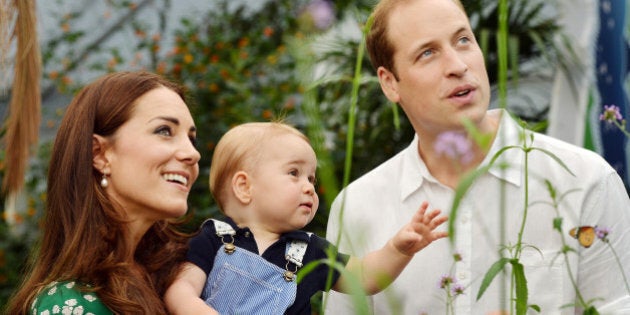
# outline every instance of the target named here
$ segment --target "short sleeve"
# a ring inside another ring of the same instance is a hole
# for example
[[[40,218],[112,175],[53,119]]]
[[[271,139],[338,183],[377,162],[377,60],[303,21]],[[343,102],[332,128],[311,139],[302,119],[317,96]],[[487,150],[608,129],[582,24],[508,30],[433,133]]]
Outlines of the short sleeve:
[[[37,296],[31,308],[31,314],[36,315],[52,315],[56,314],[63,315],[106,315],[113,314],[100,300],[95,293],[89,292],[82,292],[76,287],[76,283],[72,281],[70,282],[54,282],[44,288]]]

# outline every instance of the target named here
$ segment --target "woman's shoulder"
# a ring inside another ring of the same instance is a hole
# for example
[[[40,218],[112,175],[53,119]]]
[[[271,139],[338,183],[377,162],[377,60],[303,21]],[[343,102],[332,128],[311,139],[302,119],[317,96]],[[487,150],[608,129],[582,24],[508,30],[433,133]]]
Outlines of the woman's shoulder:
[[[63,282],[53,282],[43,288],[41,292],[36,297],[31,308],[31,314],[43,315],[64,314],[77,314],[90,315],[113,314],[100,300],[95,293],[82,291],[76,282],[72,281],[65,281]]]

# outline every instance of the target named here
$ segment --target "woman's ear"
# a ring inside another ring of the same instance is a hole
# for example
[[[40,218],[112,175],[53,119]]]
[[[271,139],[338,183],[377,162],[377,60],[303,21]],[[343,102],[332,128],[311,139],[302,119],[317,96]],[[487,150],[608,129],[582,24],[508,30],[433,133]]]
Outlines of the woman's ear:
[[[251,194],[251,190],[250,179],[247,173],[243,171],[238,171],[240,172],[235,173],[232,179],[232,190],[236,198],[243,204],[249,204],[252,199]]]
[[[93,158],[93,167],[98,170],[102,172],[106,172],[109,170],[105,170],[105,167],[108,167],[109,163],[105,153],[106,153],[107,145],[108,144],[107,139],[99,135],[94,134],[92,140],[93,138],[93,146],[92,150]]]
[[[385,68],[381,66],[377,70],[377,74],[380,85],[382,90],[385,95],[391,102],[395,103],[399,103],[400,99],[398,92],[398,81],[394,73]]]

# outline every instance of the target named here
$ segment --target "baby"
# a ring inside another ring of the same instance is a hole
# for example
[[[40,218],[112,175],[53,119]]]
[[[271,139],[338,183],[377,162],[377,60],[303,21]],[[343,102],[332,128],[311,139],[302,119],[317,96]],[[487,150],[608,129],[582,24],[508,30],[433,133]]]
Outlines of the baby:
[[[434,230],[448,219],[437,210],[427,213],[428,203],[424,202],[408,223],[380,249],[359,258],[338,253],[333,245],[312,233],[301,231],[314,217],[320,203],[315,188],[317,162],[315,153],[306,136],[292,126],[279,122],[243,123],[224,134],[215,149],[210,170],[210,189],[219,207],[227,218],[223,221],[207,220],[202,226],[198,235],[191,239],[187,262],[165,295],[166,306],[174,314],[311,314],[310,298],[319,291],[330,289],[326,282],[331,281],[333,291],[349,292],[351,280],[358,282],[367,294],[374,294],[382,290],[394,280],[417,252],[435,240],[448,236],[445,231]],[[297,284],[296,271],[310,262],[327,260],[333,254],[336,266],[320,263],[305,273]]]

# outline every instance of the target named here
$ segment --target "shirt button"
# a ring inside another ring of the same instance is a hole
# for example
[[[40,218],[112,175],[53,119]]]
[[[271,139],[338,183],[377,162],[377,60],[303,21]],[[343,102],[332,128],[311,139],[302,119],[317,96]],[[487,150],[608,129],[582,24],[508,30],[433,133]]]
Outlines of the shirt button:
[[[458,279],[463,280],[467,278],[467,272],[462,271],[458,273]]]
[[[464,214],[465,215],[462,215],[461,219],[461,223],[465,224],[468,223],[469,219],[468,215]]]
[[[244,235],[247,239],[250,235],[250,232],[248,231],[247,230],[244,234]]]

